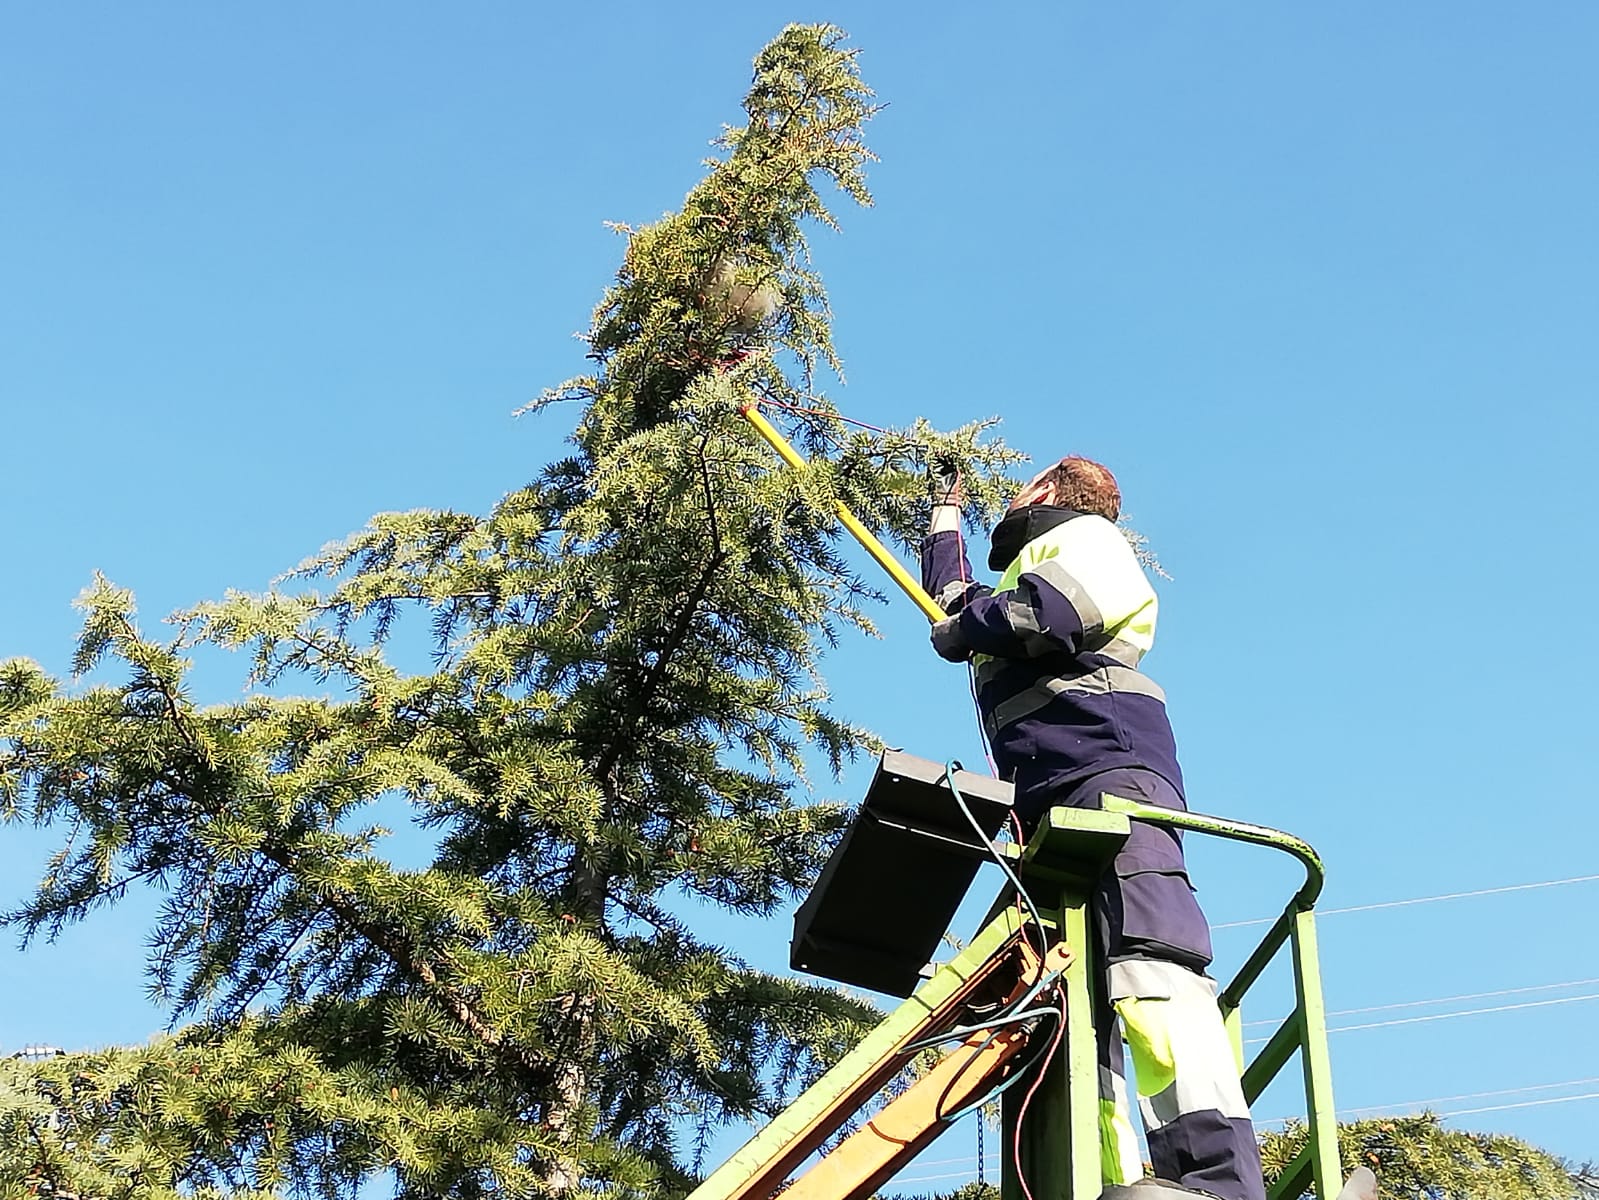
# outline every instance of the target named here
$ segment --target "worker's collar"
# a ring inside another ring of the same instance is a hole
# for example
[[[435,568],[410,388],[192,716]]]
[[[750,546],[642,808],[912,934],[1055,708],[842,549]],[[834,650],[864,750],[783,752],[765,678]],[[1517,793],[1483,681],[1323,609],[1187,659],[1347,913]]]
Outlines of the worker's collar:
[[[1006,570],[1027,543],[1068,521],[1083,515],[1080,511],[1060,506],[1040,504],[1032,504],[1017,510],[1004,518],[994,530],[988,564],[991,570],[1002,572]]]

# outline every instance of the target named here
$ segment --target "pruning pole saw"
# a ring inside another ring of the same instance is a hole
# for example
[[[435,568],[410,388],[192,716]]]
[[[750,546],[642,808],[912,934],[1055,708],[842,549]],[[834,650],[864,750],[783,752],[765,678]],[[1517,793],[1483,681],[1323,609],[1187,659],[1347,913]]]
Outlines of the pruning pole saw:
[[[841,500],[836,503],[836,514],[846,529],[933,624],[943,620],[948,616],[919,583]],[[758,402],[753,400],[741,405],[740,411],[760,435],[789,466],[797,470],[804,470],[809,464],[760,412]]]

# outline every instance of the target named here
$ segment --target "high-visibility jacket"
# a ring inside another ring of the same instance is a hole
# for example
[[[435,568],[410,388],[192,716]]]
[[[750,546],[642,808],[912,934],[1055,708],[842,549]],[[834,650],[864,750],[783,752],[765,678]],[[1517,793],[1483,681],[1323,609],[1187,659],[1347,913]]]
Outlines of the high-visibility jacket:
[[[1133,767],[1157,772],[1182,793],[1182,779],[1163,691],[1137,667],[1154,642],[1158,600],[1131,546],[1113,523],[1101,517],[1055,506],[1031,505],[1010,515],[996,528],[989,566],[1004,573],[995,589],[975,582],[958,533],[934,533],[923,542],[923,585],[948,613],[957,614],[960,637],[972,649],[979,704],[1000,774],[1015,782],[1018,809],[1029,816],[1045,808],[1048,797],[1109,769]]]

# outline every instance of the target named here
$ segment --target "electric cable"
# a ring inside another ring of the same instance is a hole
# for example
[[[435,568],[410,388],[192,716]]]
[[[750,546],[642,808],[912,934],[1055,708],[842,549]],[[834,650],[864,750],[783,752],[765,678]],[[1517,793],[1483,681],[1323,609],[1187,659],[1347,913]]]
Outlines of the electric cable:
[[[907,1053],[934,1047],[952,1039],[986,1031],[996,1032],[1001,1028],[1045,1015],[1053,1015],[1053,1009],[1026,1010],[1025,1006],[1031,1003],[1052,981],[1042,974],[1040,979],[1029,989],[1006,1006],[998,1016],[967,1026],[958,1027],[911,1043],[903,1049]],[[1002,871],[1018,895],[1019,901],[1025,903],[1040,937],[1044,936],[1044,925],[1040,912],[1003,854],[999,853],[981,826],[955,781],[955,774],[963,768],[959,761],[953,759],[946,762],[944,778],[958,809],[970,825],[979,842]],[[1040,952],[1041,959],[1048,952],[1046,946]]]
[[[941,1160],[915,1160],[915,1167],[924,1168],[961,1164],[971,1164],[974,1160],[972,1155],[964,1155]]]
[[[961,584],[960,607],[953,612],[946,610],[946,617],[956,617],[970,599],[970,590],[975,582],[970,576],[964,536],[964,506],[951,500],[951,496],[959,495],[960,483],[959,471],[954,470],[954,482],[941,500],[934,498],[933,509],[946,506],[957,508],[958,515],[953,533],[955,538],[958,580]],[[982,715],[975,666],[969,654],[966,660],[969,686],[980,739],[991,774],[998,777],[999,772],[993,756],[986,726]],[[930,479],[935,471],[942,475],[942,469],[929,466]]]
[[[1333,1017],[1370,1013],[1505,996],[1599,984],[1599,977],[1561,982],[1463,994],[1437,998],[1327,1011],[1325,1017]],[[1267,1026],[1279,1026],[1285,1017],[1271,1019],[1253,1020],[1242,1023],[1244,1028]]]
[[[1032,1083],[1021,1101],[1014,1124],[1012,1149],[1017,1181],[1026,1200],[1035,1200],[1027,1180],[1022,1166],[1021,1137],[1025,1115],[1045,1076],[1044,1069],[1039,1069],[1034,1076]],[[1044,1065],[1054,1057],[1064,1036],[1067,1020],[1066,1003],[1063,996],[1061,1004],[1061,1018],[1057,1023],[1054,1036],[1051,1040],[1048,1049],[1041,1056]]]
[[[1318,917],[1401,907],[1555,887],[1599,881],[1599,873],[1560,879],[1442,894],[1423,897],[1335,908],[1315,910]],[[1214,931],[1272,924],[1279,918],[1271,917],[1213,924],[1210,928]]]
[[[1048,1049],[1037,1051],[1007,1079],[977,1100],[971,1101],[960,1109],[941,1118],[947,1123],[953,1123],[971,1112],[976,1111],[992,1103],[1026,1077],[1053,1053],[1053,1042]],[[1057,1027],[1063,1028],[1063,1009],[1050,1008],[1038,1011],[1056,1019]]]
[[[959,809],[970,825],[979,840],[1025,904],[1041,937],[1044,936],[1045,925],[1039,910],[1006,857],[997,851],[977,820],[955,782],[955,773],[963,769],[959,760],[951,759],[945,764],[945,781]],[[1032,992],[1017,1004],[1031,1002]]]
[[[905,1046],[900,1053],[910,1053],[932,1048],[954,1039],[968,1037],[976,1033],[992,1031],[996,1033],[1004,1028],[1046,1016],[1058,1016],[1057,1010],[1052,1007],[1041,1007],[1007,1014],[970,1025],[957,1027],[920,1039]]]
[[[942,1174],[917,1174],[909,1179],[895,1179],[895,1184],[930,1184],[938,1179],[965,1179],[972,1171],[946,1171]]]
[[[1338,1109],[1337,1115],[1359,1118],[1359,1114],[1394,1115],[1395,1109],[1428,1108],[1436,1104],[1478,1099],[1487,1099],[1599,1083],[1599,1075],[1565,1081],[1428,1098]],[[1529,1107],[1539,1104],[1555,1103],[1589,1098],[1589,1093],[1578,1096],[1544,1098],[1538,1101],[1515,1103],[1515,1107]],[[1279,1125],[1302,1119],[1298,1117],[1256,1119],[1259,1125]],[[1466,1112],[1494,1111],[1503,1106],[1493,1105]],[[1462,1109],[1452,1113],[1439,1115],[1462,1115]]]
[[[1380,1105],[1360,1106],[1339,1111],[1345,1113],[1379,1112],[1395,1108],[1405,1108],[1470,1100],[1494,1098],[1599,1083],[1599,1075],[1565,1081],[1452,1095]]]
[[[969,687],[980,740],[991,774],[997,778],[999,774],[987,725],[982,712],[976,668],[973,658],[969,655],[966,663]],[[962,609],[970,598],[968,594],[975,581],[968,577],[968,562],[964,540],[964,531],[959,520],[955,530],[959,579],[963,586],[962,597]],[[964,521],[964,508],[960,519]]]
[[[1516,1004],[1489,1006],[1452,1012],[1394,1019],[1328,1028],[1329,1034],[1391,1027],[1465,1017],[1546,1007],[1578,1002],[1599,1000],[1599,992],[1575,996],[1524,1002]],[[1267,1043],[1270,1038],[1255,1038],[1246,1040],[1245,1045],[1257,1045]]]
[[[1394,1019],[1383,1021],[1329,1028],[1328,1033],[1356,1031],[1427,1022],[1462,1017],[1553,1006],[1584,1001],[1599,1000],[1599,993],[1587,993],[1581,995],[1464,1010],[1455,1012]]]
[[[1541,1099],[1516,1103],[1457,1110],[1436,1114],[1442,1118],[1447,1118],[1491,1112],[1537,1107],[1577,1101],[1599,1099],[1599,1092],[1587,1092],[1579,1095]]]
[[[937,1045],[956,1036],[990,1030],[990,1041],[1001,1027],[1047,1016],[1055,1017],[1055,1030],[1047,1049],[1033,1056],[1025,1066],[980,1099],[969,1103],[957,1112],[941,1117],[950,1123],[969,1112],[990,1103],[1030,1074],[1033,1068],[1053,1055],[1064,1033],[1066,1018],[1065,1000],[1061,1000],[1059,1008],[1026,1009],[1041,993],[1058,984],[1054,977],[1041,975],[1039,980],[997,1017],[914,1043],[907,1050]],[[958,808],[971,826],[975,834],[1016,891],[1019,901],[1025,904],[1040,935],[1044,936],[1044,924],[1038,908],[1005,856],[999,853],[984,832],[955,781],[955,774],[963,768],[959,761],[951,759],[945,765],[945,779]],[[1018,1167],[1018,1177],[1029,1200],[1032,1196]],[[1023,1105],[1023,1112],[1038,1084],[1036,1080]]]

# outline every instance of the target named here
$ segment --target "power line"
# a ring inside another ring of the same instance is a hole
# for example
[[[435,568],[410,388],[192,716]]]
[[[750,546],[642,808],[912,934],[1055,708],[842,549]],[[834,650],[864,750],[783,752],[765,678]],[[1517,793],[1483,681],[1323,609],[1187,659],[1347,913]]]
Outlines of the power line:
[[[1564,1081],[1411,1100],[1337,1109],[1338,1115],[1354,1117],[1360,1114],[1387,1114],[1399,1109],[1428,1108],[1434,1105],[1468,1100],[1492,1098],[1599,1083],[1599,1075]],[[1285,1124],[1290,1121],[1303,1119],[1296,1117],[1256,1119],[1256,1124]],[[1560,1097],[1548,1102],[1556,1102],[1582,1097]]]
[[[896,1177],[883,1186],[922,1183],[957,1178],[965,1178],[973,1176],[975,1172],[975,1165],[972,1169],[961,1171],[924,1176],[907,1177],[903,1178]]]
[[[1433,999],[1412,1001],[1328,1011],[1325,1016],[1332,1017],[1386,1011],[1479,999],[1599,984],[1599,977],[1564,982],[1461,994]],[[1257,1020],[1244,1022],[1244,1028],[1279,1025],[1284,1018]]]
[[[1449,1013],[1433,1014],[1330,1028],[1328,1033],[1354,1031],[1434,1021],[1461,1017],[1552,1006],[1599,999],[1599,993],[1589,993],[1581,995],[1464,1010]]]
[[[1420,897],[1337,908],[1316,910],[1319,916],[1328,916],[1401,907],[1556,887],[1588,882],[1599,881],[1599,873],[1583,876]],[[1273,924],[1278,918],[1270,917],[1216,924],[1211,926],[1212,931]]]
[[[1497,1111],[1535,1107],[1585,1100],[1599,1099],[1599,1092],[1591,1092],[1572,1096],[1548,1098],[1537,1100],[1467,1109],[1437,1114],[1441,1117],[1453,1117]]]
[[[1394,1019],[1328,1028],[1328,1034],[1389,1027],[1494,1013],[1552,1006],[1599,999],[1599,992],[1580,995],[1506,1005],[1490,1006],[1453,1012]],[[1256,1038],[1245,1041],[1247,1045],[1264,1044],[1270,1038]]]
[[[918,1168],[926,1168],[936,1166],[971,1163],[975,1161],[971,1154],[959,1157],[941,1160],[932,1160],[924,1162],[916,1159],[914,1165]]]
[[[1489,1098],[1599,1083],[1599,1076],[1594,1076],[1559,1082],[1452,1095],[1421,1100],[1414,1100],[1385,1105],[1361,1106],[1339,1111],[1349,1113],[1374,1112],[1399,1107],[1407,1108],[1467,1100]]]

